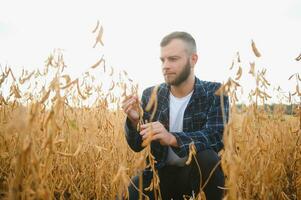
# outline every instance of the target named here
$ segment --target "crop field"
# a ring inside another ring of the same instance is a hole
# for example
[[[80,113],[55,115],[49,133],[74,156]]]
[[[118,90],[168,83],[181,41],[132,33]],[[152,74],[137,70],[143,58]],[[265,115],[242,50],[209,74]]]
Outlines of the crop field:
[[[124,136],[124,126],[125,116],[120,107],[120,101],[128,94],[138,94],[138,87],[125,71],[117,71],[112,68],[108,68],[103,57],[84,73],[82,77],[72,80],[64,70],[66,66],[61,52],[55,51],[47,59],[43,68],[30,72],[25,70],[17,77],[9,66],[1,66],[0,89],[0,199],[114,199],[122,194],[126,195],[126,190],[132,176],[145,167],[145,157],[150,156],[149,145],[140,153],[135,153],[129,149]],[[264,89],[271,86],[265,76],[266,70],[256,71],[252,62],[249,73],[255,78],[256,86],[249,95],[250,105],[238,105],[237,88],[240,87],[239,80],[243,73],[237,57],[232,68],[237,70],[235,77],[230,78],[216,94],[228,94],[231,101],[230,117],[224,132],[225,149],[220,152],[222,167],[226,176],[225,195],[224,199],[301,199],[301,122],[300,99],[301,95],[299,87],[301,81],[298,72],[289,78],[296,83],[296,91],[287,94],[289,105],[277,104],[272,107],[264,103],[272,96]],[[155,176],[151,189],[158,189],[158,177]],[[199,196],[189,199],[205,199],[202,192]],[[252,44],[254,53],[256,54],[255,44]],[[193,147],[190,156],[194,156]]]

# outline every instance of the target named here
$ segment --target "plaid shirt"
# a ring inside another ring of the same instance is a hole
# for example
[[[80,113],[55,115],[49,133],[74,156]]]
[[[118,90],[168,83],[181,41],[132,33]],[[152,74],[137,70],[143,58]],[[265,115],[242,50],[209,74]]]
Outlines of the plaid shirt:
[[[183,157],[189,155],[189,145],[192,141],[196,148],[197,152],[207,149],[212,149],[217,152],[223,148],[223,141],[222,143],[224,126],[223,121],[228,119],[229,104],[228,97],[224,96],[224,107],[225,119],[223,119],[222,112],[221,100],[220,96],[215,95],[215,91],[222,85],[220,83],[203,81],[199,80],[196,76],[195,80],[194,91],[191,97],[184,113],[183,126],[183,132],[171,132],[176,138],[179,147],[172,147],[172,149],[179,157]],[[169,97],[170,91],[169,87],[166,83],[162,83],[158,89],[157,96],[158,106],[153,121],[158,121],[163,124],[167,131],[169,131]],[[142,138],[135,128],[133,128],[129,119],[127,117],[125,125],[125,133],[127,141],[132,150],[138,152],[142,150]],[[168,152],[168,147],[162,145],[157,141],[151,141],[151,150],[157,162],[156,167],[159,168],[163,167],[167,158]],[[151,87],[144,90],[141,103],[144,111],[143,120],[149,121],[152,112],[147,112],[145,108],[149,100],[154,87]]]

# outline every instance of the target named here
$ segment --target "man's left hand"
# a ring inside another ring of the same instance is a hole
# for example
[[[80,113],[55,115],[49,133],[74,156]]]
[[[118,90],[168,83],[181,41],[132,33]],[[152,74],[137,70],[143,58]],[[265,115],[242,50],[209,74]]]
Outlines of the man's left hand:
[[[153,122],[141,125],[141,130],[140,135],[141,135],[143,140],[144,140],[149,137],[152,137],[151,140],[157,140],[159,141],[161,145],[171,146],[178,147],[177,141],[174,135],[167,131],[163,125],[158,121],[154,122]]]

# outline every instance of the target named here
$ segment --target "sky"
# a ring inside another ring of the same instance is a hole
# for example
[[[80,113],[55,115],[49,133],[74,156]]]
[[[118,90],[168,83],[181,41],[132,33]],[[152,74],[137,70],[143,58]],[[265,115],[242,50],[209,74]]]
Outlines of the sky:
[[[287,80],[292,73],[300,73],[301,63],[294,60],[301,52],[301,1],[295,0],[262,0],[242,1],[234,0],[220,1],[216,0],[204,1],[189,0],[185,1],[176,0],[146,1],[137,0],[121,1],[114,0],[82,1],[36,1],[32,0],[24,1],[8,1],[0,0],[0,62],[2,66],[9,65],[15,72],[21,72],[22,68],[32,70],[42,66],[49,54],[58,48],[63,49],[68,72],[74,77],[79,76],[98,60],[104,53],[107,65],[122,70],[126,70],[131,78],[143,88],[159,83],[164,80],[161,73],[160,52],[160,40],[167,34],[173,31],[185,31],[191,33],[197,43],[199,59],[194,73],[203,80],[224,82],[237,71],[228,70],[238,50],[241,56],[243,72],[242,84],[247,88],[255,86],[247,73],[249,69],[249,62],[255,61],[257,69],[267,68],[267,78],[275,87],[279,85],[286,91],[291,90],[295,83]],[[99,46],[93,48],[96,35],[91,32],[96,26],[97,19],[104,28],[104,33],[103,37],[104,47]],[[251,49],[251,40],[254,40],[263,57],[256,58]]]

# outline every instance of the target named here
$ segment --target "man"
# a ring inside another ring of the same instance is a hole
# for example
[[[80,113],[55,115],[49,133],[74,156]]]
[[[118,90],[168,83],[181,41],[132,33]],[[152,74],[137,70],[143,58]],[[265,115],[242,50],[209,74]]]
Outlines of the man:
[[[153,121],[150,122],[151,111],[147,112],[145,108],[150,99],[154,87],[144,90],[142,97],[141,104],[144,111],[143,120],[149,122],[140,126],[140,132],[136,131],[139,120],[139,112],[137,107],[138,99],[136,96],[131,96],[125,99],[122,103],[122,107],[127,116],[125,127],[125,132],[127,141],[132,150],[138,152],[143,149],[142,143],[146,138],[151,137],[151,151],[157,162],[156,167],[160,180],[160,187],[162,199],[183,199],[184,195],[195,196],[199,193],[201,188],[209,177],[209,181],[205,184],[204,191],[207,199],[212,200],[221,199],[223,195],[224,177],[220,164],[220,159],[217,153],[223,148],[222,139],[223,135],[224,123],[227,119],[229,106],[227,97],[223,96],[223,101],[215,92],[221,85],[220,83],[208,82],[199,80],[194,74],[194,69],[198,59],[196,45],[195,41],[191,35],[185,32],[173,32],[163,38],[160,45],[161,49],[162,72],[164,76],[165,82],[160,85],[157,92],[157,98],[158,106]],[[143,190],[150,185],[152,177],[152,173],[149,169],[145,169],[142,174],[142,178],[143,193],[151,199],[155,199],[153,192]],[[135,185],[129,185],[129,199],[139,199],[139,191],[135,188],[139,188],[139,179],[138,176],[132,180]],[[189,154],[189,145],[193,143],[196,149],[196,156],[197,164],[193,158],[190,164],[185,164]],[[220,102],[224,103],[223,107]],[[199,171],[200,166],[201,174]],[[212,175],[209,174],[213,171]]]

